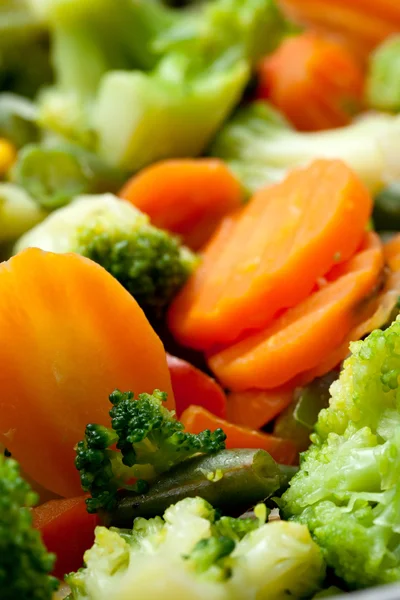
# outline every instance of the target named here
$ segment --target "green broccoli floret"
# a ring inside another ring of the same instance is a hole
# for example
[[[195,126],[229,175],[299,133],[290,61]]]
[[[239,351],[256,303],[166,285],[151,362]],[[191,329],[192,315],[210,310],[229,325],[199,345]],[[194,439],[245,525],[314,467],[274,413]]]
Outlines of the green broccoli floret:
[[[314,160],[320,158],[342,159],[355,171],[374,194],[390,181],[399,179],[397,156],[400,150],[400,117],[386,114],[374,114],[366,116],[348,126],[328,131],[308,133],[294,131],[279,113],[265,102],[256,102],[250,106],[240,109],[232,119],[218,134],[211,150],[212,154],[225,160],[240,179],[249,194],[266,185],[282,180],[290,169],[307,165]]]
[[[42,542],[39,532],[32,527],[32,517],[30,509],[37,501],[37,496],[32,491],[28,483],[21,477],[18,463],[10,458],[6,458],[0,453],[0,596],[2,600],[51,600],[53,592],[58,586],[57,580],[49,575],[53,568],[55,557],[47,552]]]
[[[84,440],[77,445],[76,467],[80,472],[82,486],[85,491],[89,491],[92,497],[87,500],[88,512],[95,512],[101,508],[112,510],[116,505],[118,489],[126,489],[141,494],[147,490],[147,482],[189,458],[199,454],[211,454],[225,448],[226,435],[220,428],[213,432],[206,430],[197,435],[185,432],[183,424],[175,419],[175,415],[162,405],[166,400],[166,393],[155,390],[152,395],[140,393],[136,400],[133,393],[114,392],[109,396],[113,407],[110,412],[111,420],[111,428],[89,423],[86,429]],[[116,449],[111,448],[116,444]],[[135,483],[129,484],[135,479]]]
[[[400,35],[393,35],[385,40],[370,56],[369,70],[366,83],[366,93],[367,101],[370,107],[378,110],[400,112],[400,86],[399,82],[400,66]]]
[[[328,564],[351,589],[400,580],[400,530],[399,526],[400,496],[399,470],[400,466],[400,418],[399,395],[400,367],[400,319],[384,331],[374,331],[364,340],[351,345],[352,356],[345,362],[339,379],[332,385],[330,407],[321,411],[312,439],[313,445],[302,455],[300,472],[292,479],[290,488],[282,498],[282,509],[284,515],[307,525],[316,541],[321,547]]]
[[[72,591],[70,599],[103,600],[121,600],[133,592],[137,600],[161,597],[166,600],[257,600],[280,600],[287,597],[295,599],[309,597],[318,590],[324,576],[324,565],[320,550],[312,540],[306,527],[294,523],[272,522],[248,519],[243,522],[232,519],[230,529],[222,526],[217,512],[205,501],[199,498],[187,498],[168,508],[163,516],[148,520],[141,518],[135,519],[132,531],[97,527],[95,545],[85,553],[85,568],[66,577]]]
[[[285,23],[273,0],[219,0],[180,10],[171,9],[158,0],[119,0],[117,12],[114,0],[30,0],[40,17],[48,21],[51,33],[53,59],[56,83],[41,94],[39,100],[39,121],[44,128],[54,131],[68,139],[98,153],[108,164],[131,172],[162,158],[200,155],[205,149],[218,129],[240,99],[250,77],[252,67],[260,55],[277,44],[285,28]]]
[[[15,253],[27,247],[38,247],[44,250],[54,252],[76,252],[98,263],[113,275],[135,298],[150,319],[156,319],[162,315],[164,310],[198,264],[198,259],[189,249],[180,245],[177,239],[168,233],[151,225],[147,216],[139,211],[129,202],[121,200],[110,194],[94,196],[84,196],[75,200],[69,205],[54,212],[42,223],[23,236],[16,245]]]

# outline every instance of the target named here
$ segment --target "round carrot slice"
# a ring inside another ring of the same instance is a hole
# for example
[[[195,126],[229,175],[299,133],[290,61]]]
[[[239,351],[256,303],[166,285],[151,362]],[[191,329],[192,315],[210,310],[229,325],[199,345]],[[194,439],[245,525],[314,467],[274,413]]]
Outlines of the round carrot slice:
[[[318,278],[327,273],[334,265],[350,258],[360,246],[371,211],[372,203],[368,191],[358,178],[343,162],[336,160],[318,160],[306,169],[295,170],[281,183],[259,191],[242,211],[225,219],[205,250],[202,264],[190,279],[171,306],[168,317],[170,330],[182,344],[199,349],[209,349],[216,345],[235,342],[244,332],[264,328],[283,310],[295,306],[310,294]]]
[[[84,435],[86,425],[91,422],[110,426],[108,395],[116,388],[136,393],[151,392],[157,387],[169,395],[169,408],[174,409],[174,401],[164,348],[135,300],[118,282],[101,267],[87,259],[71,254],[54,254],[31,248],[0,265],[0,432],[0,440],[13,454],[27,474],[47,489],[66,497],[81,494],[79,474],[74,465],[74,446]]]
[[[374,233],[368,233],[361,251],[346,263],[335,268],[324,286],[298,305],[285,313],[269,327],[252,335],[212,356],[209,360],[210,367],[224,385],[234,391],[255,388],[267,389],[276,387],[288,382],[300,373],[315,367],[345,340],[346,336],[357,321],[358,306],[375,287],[384,265],[382,246],[379,237]]]

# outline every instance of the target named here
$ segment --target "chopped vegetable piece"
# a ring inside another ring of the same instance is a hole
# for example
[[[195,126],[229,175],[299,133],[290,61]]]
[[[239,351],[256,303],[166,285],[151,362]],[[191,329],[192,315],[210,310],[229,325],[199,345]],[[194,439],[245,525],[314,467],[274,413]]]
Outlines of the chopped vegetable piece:
[[[226,436],[220,428],[213,431],[206,429],[195,434],[186,432],[182,423],[175,418],[175,413],[168,410],[164,405],[167,400],[167,394],[155,389],[152,394],[139,394],[136,399],[132,392],[122,392],[115,390],[109,398],[113,407],[110,411],[111,428],[91,422],[86,426],[84,439],[77,444],[75,464],[80,473],[82,488],[92,494],[86,503],[88,511],[93,513],[101,509],[112,510],[115,506],[119,490],[128,489],[134,494],[145,493],[148,489],[148,483],[178,464],[194,456],[212,454],[224,449]]]
[[[264,389],[274,388],[284,384],[303,372],[318,366],[320,362],[342,343],[358,319],[358,310],[365,297],[373,293],[378,285],[384,264],[382,247],[378,236],[371,232],[365,235],[363,246],[354,257],[333,269],[320,289],[314,292],[305,300],[286,312],[268,327],[211,356],[209,360],[210,367],[222,383],[231,389],[240,391],[254,387]]]
[[[205,250],[202,263],[172,304],[168,315],[170,330],[180,342],[193,348],[208,349],[214,345],[232,343],[247,330],[255,330],[267,326],[280,311],[295,306],[309,295],[319,277],[325,275],[335,263],[340,263],[351,257],[361,243],[372,207],[372,201],[365,187],[347,166],[340,161],[319,160],[306,169],[294,171],[280,184],[259,191],[243,210],[223,223]],[[259,381],[256,387],[252,383],[243,389],[263,386]]]
[[[296,450],[292,442],[230,423],[217,417],[202,407],[196,406],[191,406],[181,415],[181,420],[187,430],[192,433],[198,433],[203,430],[218,427],[222,428],[226,435],[226,447],[231,449],[236,448],[258,448],[266,451],[279,463],[285,464],[289,465],[293,463],[296,456]]]
[[[382,113],[365,114],[347,126],[332,130],[316,132],[300,132],[292,129],[279,113],[265,102],[254,102],[237,110],[230,121],[221,129],[214,141],[210,152],[215,156],[223,159],[240,180],[246,191],[250,194],[256,192],[263,186],[283,180],[291,169],[308,165],[312,161],[318,159],[341,159],[356,173],[374,195],[389,183],[400,179],[398,156],[400,151],[400,116]]]
[[[400,112],[400,87],[399,83],[400,67],[400,35],[398,34],[387,38],[372,54],[370,58],[369,70],[366,93],[368,105],[377,110]]]
[[[26,98],[10,93],[0,93],[0,137],[4,137],[10,141],[19,149],[26,144],[37,141],[39,137],[39,129],[36,123],[37,112],[37,108],[35,104]]]
[[[289,17],[307,26],[311,26],[328,34],[340,35],[364,59],[372,49],[390,35],[399,31],[400,25],[400,6],[396,0],[381,0],[377,2],[369,0],[358,0],[349,2],[345,0],[331,0],[328,6],[320,0],[280,0],[281,5],[286,11]]]
[[[206,244],[223,216],[239,207],[242,201],[242,192],[240,184],[223,162],[217,159],[204,158],[195,160],[191,159],[170,160],[157,163],[145,169],[128,181],[119,194],[123,198],[129,201],[140,210],[149,215],[153,225],[179,235],[185,244],[195,250]]]
[[[396,231],[400,230],[400,182],[393,182],[376,195],[374,199],[373,222],[377,231],[385,231],[389,230]]]
[[[306,598],[319,590],[325,575],[325,568],[321,553],[304,526],[281,521],[265,523],[267,511],[260,504],[258,512],[264,516],[244,520],[220,516],[214,508],[201,498],[186,498],[166,510],[163,516],[148,520],[139,518],[126,530],[96,528],[96,541],[92,549],[85,553],[85,568],[68,576],[67,581],[72,588],[72,600],[125,600],[133,595],[138,599],[191,600],[281,600],[285,597]]]
[[[5,175],[10,168],[16,160],[17,154],[16,149],[13,144],[6,139],[0,138],[0,178]]]
[[[258,68],[259,84],[257,94],[257,98],[270,100],[294,125],[297,129],[305,131],[317,131],[348,125],[351,121],[353,116],[361,110],[363,104],[364,74],[357,61],[343,44],[328,39],[312,32],[307,31],[300,35],[286,38],[275,52],[263,60]]]
[[[77,570],[83,566],[83,553],[93,545],[95,528],[99,523],[97,516],[88,514],[86,510],[85,497],[80,496],[75,498],[51,500],[34,508],[32,514],[34,527],[39,530],[46,548],[57,557],[53,574],[60,579],[72,571]]]
[[[174,408],[173,394],[163,346],[135,301],[112,276],[96,264],[77,255],[47,253],[37,249],[27,249],[0,266],[0,337],[8,343],[0,345],[0,411],[1,417],[0,440],[22,464],[28,475],[48,489],[63,496],[75,496],[80,493],[79,476],[74,466],[74,445],[78,442],[87,423],[92,420],[107,425],[109,420],[108,394],[115,386],[151,392],[156,384],[168,391],[168,407]]]
[[[51,600],[53,591],[57,589],[58,581],[49,575],[53,568],[55,557],[47,551],[41,539],[39,532],[32,527],[32,519],[31,508],[37,501],[37,495],[33,493],[29,485],[21,476],[18,463],[14,459],[6,458],[0,453],[0,596],[2,600]]]
[[[29,195],[24,189],[16,185],[9,183],[0,183],[0,243],[9,242],[15,242],[15,240],[46,218],[47,214]]]
[[[228,420],[236,424],[255,429],[259,429],[279,415],[292,401],[294,390],[293,386],[288,386],[271,390],[261,390],[253,389],[240,392],[233,392],[228,395]]]
[[[216,381],[186,361],[171,355],[167,354],[167,361],[171,379],[172,387],[175,399],[176,411],[178,417],[191,405],[197,405],[207,409],[218,417],[226,418],[227,403],[225,393]]]
[[[386,331],[375,330],[363,341],[351,344],[351,356],[345,363],[339,379],[331,386],[330,406],[320,413],[310,449],[302,455],[300,468],[280,502],[284,518],[289,518],[308,526],[316,542],[320,545],[328,565],[345,583],[348,589],[362,588],[400,580],[400,557],[395,550],[400,542],[399,519],[399,467],[400,447],[399,380],[400,321],[396,320]]]
[[[234,449],[221,451],[211,456],[194,458],[176,467],[153,483],[148,493],[138,496],[125,492],[120,495],[116,508],[111,513],[101,514],[106,524],[121,527],[129,527],[135,517],[153,517],[161,514],[171,505],[187,497],[201,497],[226,514],[239,515],[256,504],[287,488],[290,480],[298,468],[282,465],[278,465],[268,453],[263,450],[253,449]]]

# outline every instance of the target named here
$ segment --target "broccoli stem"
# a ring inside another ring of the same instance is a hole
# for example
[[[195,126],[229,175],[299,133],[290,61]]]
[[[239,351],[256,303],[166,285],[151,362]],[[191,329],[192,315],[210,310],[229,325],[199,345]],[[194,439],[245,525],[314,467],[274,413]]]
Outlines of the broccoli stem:
[[[276,493],[286,489],[291,478],[296,471],[296,467],[279,466],[268,453],[262,450],[250,449],[238,449],[236,450],[224,450],[210,456],[193,458],[178,466],[156,480],[147,494],[133,496],[125,491],[121,492],[115,509],[110,513],[101,513],[100,517],[107,526],[114,526],[122,528],[132,527],[133,520],[138,517],[148,518],[163,514],[168,507],[185,498],[199,496],[226,514],[239,514]]]

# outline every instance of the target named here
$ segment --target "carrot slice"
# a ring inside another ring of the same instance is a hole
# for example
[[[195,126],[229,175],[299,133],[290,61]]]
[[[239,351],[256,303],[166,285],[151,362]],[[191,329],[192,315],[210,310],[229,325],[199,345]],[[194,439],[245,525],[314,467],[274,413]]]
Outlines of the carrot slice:
[[[333,33],[341,35],[361,56],[366,57],[371,50],[388,36],[398,32],[400,28],[400,5],[398,0],[356,0],[330,0],[328,4],[319,0],[279,0],[282,6],[290,18],[298,22],[315,28],[326,33]]]
[[[258,69],[259,81],[257,98],[270,100],[300,131],[315,131],[348,125],[353,116],[361,110],[363,103],[364,77],[362,68],[345,45],[310,32],[287,38],[276,51],[261,62]]]
[[[195,159],[167,160],[151,165],[130,179],[122,189],[119,195],[133,204],[143,212],[149,215],[152,223],[156,226],[165,229],[181,236],[184,243],[196,251],[207,242],[224,216],[242,205],[243,193],[239,182],[224,163],[220,159],[205,158]]]
[[[101,524],[98,515],[88,514],[85,502],[86,496],[81,496],[73,498],[53,500],[32,509],[33,526],[41,532],[43,541],[48,551],[56,554],[56,562],[53,574],[61,580],[65,575],[82,567],[83,563],[83,556],[86,550],[92,547],[95,537],[94,531],[96,526]]]
[[[389,322],[398,304],[400,296],[400,234],[384,245],[384,253],[387,263],[392,270],[388,275],[383,289],[380,293],[373,297],[369,303],[369,315],[365,317],[365,309],[360,314],[360,321],[349,333],[344,342],[319,364],[316,368],[301,374],[296,381],[296,385],[303,385],[327,373],[336,367],[348,356],[350,351],[349,347],[351,342],[359,340],[376,329],[379,329]]]
[[[28,249],[0,265],[0,408],[0,440],[20,462],[25,472],[47,489],[66,497],[81,494],[80,479],[74,464],[74,445],[83,438],[86,425],[90,422],[109,425],[109,394],[116,388],[126,391],[151,392],[156,387],[169,393],[169,408],[174,408],[171,382],[163,346],[134,299],[117,281],[102,268],[89,260],[73,254],[54,254],[35,249]]]
[[[289,440],[284,440],[277,437],[233,424],[217,417],[202,407],[196,406],[190,406],[182,415],[181,420],[185,426],[186,430],[192,433],[199,433],[206,429],[213,430],[217,428],[222,428],[225,432],[227,436],[226,447],[231,449],[238,448],[254,448],[266,450],[279,464],[293,464],[296,458],[297,453],[295,445]]]
[[[335,268],[335,276],[318,291],[313,293],[303,302],[286,312],[269,327],[212,356],[209,360],[210,367],[224,385],[235,391],[245,390],[249,388],[268,389],[283,385],[299,374],[315,367],[336,348],[341,344],[357,320],[358,307],[365,297],[373,291],[377,284],[384,265],[382,247],[379,237],[374,233],[368,233],[361,251],[347,262]]]
[[[237,340],[245,331],[265,327],[280,312],[297,304],[309,295],[317,279],[331,269],[335,263],[344,261],[354,254],[361,243],[372,206],[370,195],[358,177],[340,160],[317,160],[308,168],[292,171],[282,183],[260,190],[242,211],[224,221],[204,252],[203,262],[172,304],[168,317],[170,330],[182,344],[200,349],[208,349],[217,344],[226,344]]]
[[[228,419],[233,423],[254,429],[259,429],[267,423],[271,421],[284,410],[289,406],[293,399],[294,388],[292,385],[271,390],[260,390],[254,389],[241,392],[233,392],[228,395]]]

